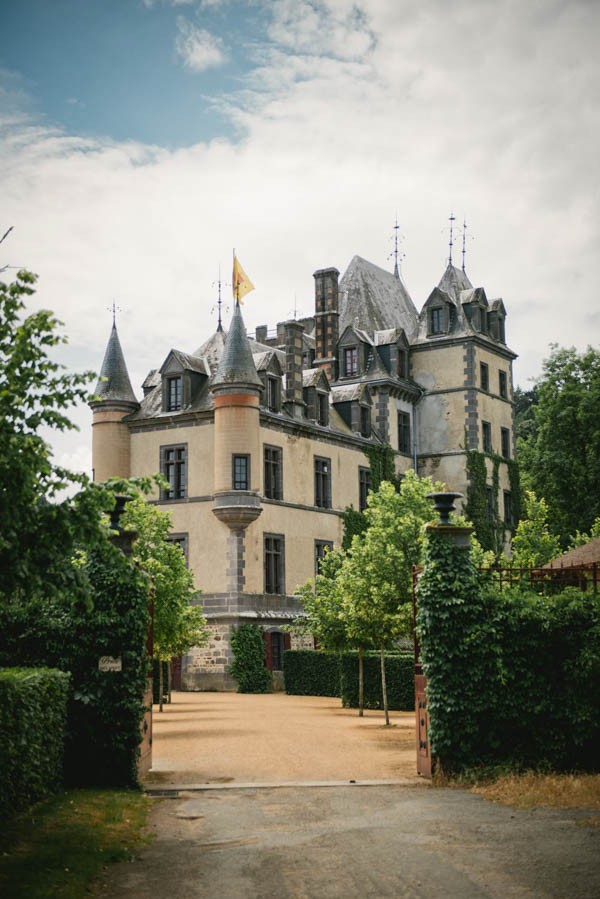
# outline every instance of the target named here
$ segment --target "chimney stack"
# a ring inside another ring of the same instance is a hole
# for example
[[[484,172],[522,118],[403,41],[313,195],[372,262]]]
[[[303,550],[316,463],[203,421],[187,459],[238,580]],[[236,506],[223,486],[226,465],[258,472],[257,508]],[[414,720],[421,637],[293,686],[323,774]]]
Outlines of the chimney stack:
[[[292,418],[303,419],[305,411],[305,404],[303,400],[303,384],[302,373],[303,343],[302,338],[304,327],[299,322],[292,320],[284,324],[286,362],[286,382],[285,401]]]
[[[324,370],[330,384],[337,379],[337,360],[336,356],[339,333],[339,317],[338,286],[339,272],[335,267],[316,271],[313,276],[315,280],[315,331],[316,351],[315,366]]]

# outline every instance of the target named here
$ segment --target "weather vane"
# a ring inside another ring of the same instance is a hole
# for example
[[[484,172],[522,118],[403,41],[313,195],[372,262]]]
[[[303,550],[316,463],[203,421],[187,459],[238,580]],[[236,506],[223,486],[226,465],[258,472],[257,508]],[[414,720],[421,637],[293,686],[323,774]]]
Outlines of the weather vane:
[[[466,217],[464,217],[463,220],[462,250],[462,270],[466,273],[465,265],[466,255],[467,228]],[[469,239],[472,240],[474,239],[474,235],[469,235]]]
[[[404,259],[405,254],[399,251],[399,241],[403,239],[403,235],[399,235],[399,226],[397,214],[396,213],[395,225],[393,226],[394,234],[392,238],[394,245],[393,251],[388,255],[388,259],[394,258],[394,276],[399,279],[399,260],[400,262]]]
[[[221,269],[219,264],[219,270],[218,279],[216,282],[212,282],[212,286],[218,285],[218,296],[217,303],[211,307],[211,315],[217,307],[218,311],[218,320],[217,331],[222,331],[222,308],[223,304],[222,295],[222,287],[224,283],[221,279]],[[229,307],[225,305],[225,312],[229,311]]]
[[[456,218],[452,211],[449,217],[450,226],[449,247],[449,255],[448,262],[451,267],[453,263],[452,255],[453,245],[453,228]]]
[[[112,306],[106,307],[107,311],[112,312],[113,326],[115,326],[116,322],[116,312],[123,312],[122,308],[116,305],[115,301],[113,299]]]

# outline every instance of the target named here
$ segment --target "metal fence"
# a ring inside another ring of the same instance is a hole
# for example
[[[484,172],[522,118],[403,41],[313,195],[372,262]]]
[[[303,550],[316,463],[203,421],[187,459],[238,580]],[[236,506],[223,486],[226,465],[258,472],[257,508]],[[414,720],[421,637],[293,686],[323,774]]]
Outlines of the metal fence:
[[[567,587],[575,587],[583,591],[589,590],[595,594],[598,590],[600,575],[600,566],[597,562],[585,565],[565,565],[549,568],[524,568],[512,566],[494,566],[487,568],[480,568],[480,572],[484,578],[496,584],[502,589],[512,587],[525,586],[539,593],[548,594],[558,593]]]

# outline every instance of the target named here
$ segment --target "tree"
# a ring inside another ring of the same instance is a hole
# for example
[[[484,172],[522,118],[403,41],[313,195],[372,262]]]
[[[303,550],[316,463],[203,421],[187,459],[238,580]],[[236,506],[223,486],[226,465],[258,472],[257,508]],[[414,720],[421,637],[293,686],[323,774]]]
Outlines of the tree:
[[[384,653],[400,636],[409,636],[412,631],[412,567],[420,562],[424,536],[424,524],[432,518],[432,505],[426,494],[442,489],[443,485],[433,483],[430,478],[420,478],[411,470],[405,474],[398,492],[390,482],[383,481],[377,491],[370,493],[366,513],[368,528],[363,535],[356,536],[336,576],[336,587],[341,596],[342,614],[348,636],[359,645],[379,647],[381,658],[382,693],[386,722],[389,726],[389,715],[385,677]]]
[[[560,554],[560,542],[558,537],[550,533],[548,527],[548,506],[543,498],[538,500],[533,491],[526,491],[524,499],[524,516],[519,523],[512,541],[513,564],[520,568],[540,567],[547,563]]]
[[[132,557],[149,579],[151,600],[153,607],[153,656],[159,663],[159,708],[162,712],[163,699],[162,662],[171,663],[171,659],[184,653],[194,646],[200,646],[207,642],[208,636],[205,619],[200,606],[192,604],[200,593],[194,587],[193,576],[187,567],[181,548],[168,540],[171,527],[171,515],[147,503],[142,496],[136,496],[127,506],[122,521],[123,527],[134,529],[138,534],[133,546]]]
[[[25,316],[25,299],[33,294],[36,276],[21,270],[12,284],[0,283],[0,601],[17,601],[64,592],[74,598],[88,593],[84,568],[70,564],[78,545],[84,544],[90,547],[104,535],[99,510],[109,508],[113,500],[106,491],[91,484],[85,476],[74,474],[53,463],[51,449],[39,434],[41,427],[62,431],[76,429],[64,410],[85,399],[92,373],[70,374],[49,356],[53,349],[67,340],[57,332],[60,324],[49,310],[41,310]],[[73,498],[57,501],[59,493],[72,486],[80,488]]]
[[[553,345],[551,355],[543,364],[543,374],[536,384],[537,404],[534,396],[529,409],[524,408],[518,450],[525,485],[547,501],[549,530],[558,536],[565,547],[569,536],[578,530],[587,531],[600,513],[600,415],[600,352],[590,347],[583,353]]]
[[[589,533],[577,531],[570,538],[568,549],[570,550],[586,544],[592,540],[600,538],[600,516],[592,523]]]

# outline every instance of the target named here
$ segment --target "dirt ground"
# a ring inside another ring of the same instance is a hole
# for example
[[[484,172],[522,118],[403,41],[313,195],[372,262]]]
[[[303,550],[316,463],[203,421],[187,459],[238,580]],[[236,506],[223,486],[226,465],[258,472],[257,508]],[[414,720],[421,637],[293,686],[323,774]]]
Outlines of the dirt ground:
[[[173,701],[160,713],[155,705],[153,719],[153,767],[145,782],[149,785],[244,783],[336,782],[409,779],[416,781],[414,713],[391,712],[392,727],[385,727],[383,712],[368,711],[359,719],[356,709],[342,709],[339,699],[332,698],[291,696],[281,693],[258,695],[227,693],[173,693]]]

